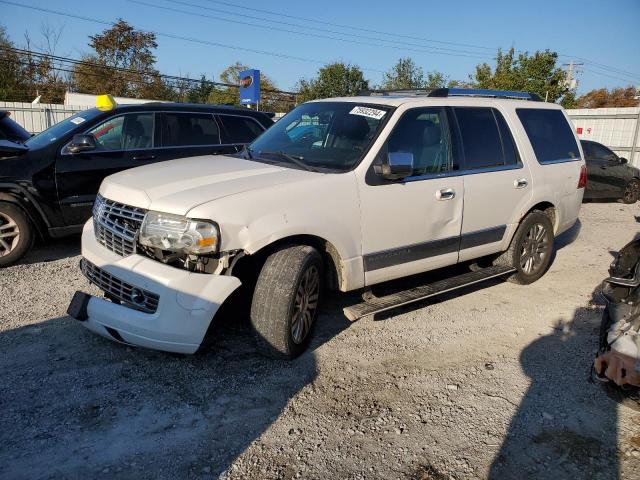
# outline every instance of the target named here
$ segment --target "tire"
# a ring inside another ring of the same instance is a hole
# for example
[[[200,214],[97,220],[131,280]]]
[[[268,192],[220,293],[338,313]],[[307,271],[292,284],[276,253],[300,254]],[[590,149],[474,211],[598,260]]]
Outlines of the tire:
[[[8,266],[18,261],[28,252],[32,245],[34,240],[34,231],[30,222],[23,210],[16,206],[8,203],[0,203],[0,268]]]
[[[250,316],[258,351],[264,355],[273,358],[292,359],[300,355],[307,348],[315,322],[323,291],[323,264],[321,255],[314,247],[301,245],[296,245],[283,248],[271,254],[266,260],[259,274],[253,295]]]
[[[547,215],[540,211],[533,211],[523,219],[515,233],[508,250],[502,254],[495,260],[493,264],[516,267],[517,271],[507,278],[510,282],[523,285],[530,284],[541,278],[550,266],[553,254],[554,235],[552,222]],[[537,250],[537,254],[531,255],[533,250]]]
[[[640,181],[635,179],[629,182],[625,188],[624,195],[622,199],[623,203],[628,204],[633,204],[637,202],[640,197]]]

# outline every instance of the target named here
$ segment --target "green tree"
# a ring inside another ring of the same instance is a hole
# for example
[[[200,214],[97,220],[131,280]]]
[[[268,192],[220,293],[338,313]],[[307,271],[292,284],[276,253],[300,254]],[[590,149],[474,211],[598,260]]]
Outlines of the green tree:
[[[12,50],[15,46],[12,41],[8,38],[5,28],[0,25],[0,100],[11,101],[25,101],[28,97],[25,73],[25,67],[24,60],[21,55]]]
[[[360,91],[369,89],[369,83],[364,77],[362,70],[358,66],[337,62],[325,66],[319,69],[317,77],[309,80],[305,79],[299,81],[297,86],[298,94],[298,101],[302,102],[314,99],[356,95]]]
[[[396,64],[388,71],[384,74],[381,88],[388,90],[415,89],[425,87],[425,79],[423,69],[415,64],[414,60],[408,58],[400,58]]]
[[[201,75],[200,81],[198,85],[188,90],[187,97],[187,101],[191,103],[207,103],[209,97],[213,89],[213,85],[206,79],[205,75]]]
[[[156,58],[153,52],[157,47],[155,33],[136,30],[124,20],[119,19],[113,26],[105,30],[100,34],[90,36],[90,46],[94,51],[82,58],[86,62],[75,66],[73,74],[73,83],[78,91],[86,93],[99,94],[108,93],[119,96],[160,99],[166,99],[172,96],[171,88],[163,81],[155,67]]]
[[[525,91],[538,94],[542,98],[555,103],[570,91],[565,82],[566,74],[557,64],[558,54],[549,50],[537,51],[531,55],[527,52],[521,53],[516,56],[515,51],[512,47],[507,53],[499,49],[496,58],[496,64],[494,68],[485,63],[476,66],[476,71],[472,78],[478,88]]]

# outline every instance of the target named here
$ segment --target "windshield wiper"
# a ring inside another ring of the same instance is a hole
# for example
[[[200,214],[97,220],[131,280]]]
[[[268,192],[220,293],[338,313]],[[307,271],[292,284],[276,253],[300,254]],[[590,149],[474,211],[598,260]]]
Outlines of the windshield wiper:
[[[263,155],[274,155],[283,158],[308,171],[318,172],[319,170],[309,165],[302,161],[304,157],[298,157],[288,154],[283,151],[261,151],[260,154]]]

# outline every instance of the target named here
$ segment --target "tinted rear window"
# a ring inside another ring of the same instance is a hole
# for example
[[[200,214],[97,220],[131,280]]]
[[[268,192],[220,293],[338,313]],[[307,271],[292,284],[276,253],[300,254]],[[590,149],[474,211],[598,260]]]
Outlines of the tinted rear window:
[[[264,131],[264,130],[257,122],[250,118],[227,115],[221,115],[217,117],[223,125],[226,132],[226,140],[222,143],[250,143]]]
[[[216,122],[212,114],[188,113],[170,113],[168,112],[164,114],[165,122],[165,128],[163,134],[163,146],[188,146],[211,145],[220,144],[220,139],[219,130]]]
[[[580,153],[571,128],[562,111],[546,109],[527,109],[516,109],[517,114],[521,121],[528,136],[538,161],[542,163],[575,160],[580,159]]]

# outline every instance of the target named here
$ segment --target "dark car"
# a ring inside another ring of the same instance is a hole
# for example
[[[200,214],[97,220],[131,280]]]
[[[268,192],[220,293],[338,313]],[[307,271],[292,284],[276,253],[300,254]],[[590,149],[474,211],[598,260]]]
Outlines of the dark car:
[[[199,155],[236,153],[274,123],[263,113],[240,107],[161,103],[148,103],[135,105],[119,105],[105,112],[96,108],[83,111],[30,138],[21,144],[0,140],[0,267],[13,263],[27,253],[37,233],[41,236],[59,237],[79,232],[87,219],[91,217],[91,209],[102,180],[107,176],[122,170],[161,161]]]
[[[31,137],[31,134],[19,124],[10,118],[10,112],[6,111],[0,110],[0,140],[6,140],[21,143],[25,141]]]
[[[601,144],[593,141],[581,140],[582,147],[586,160],[588,180],[584,196],[584,200],[621,200],[625,203],[631,204],[636,202],[640,195],[640,170],[628,164],[628,160],[617,156],[613,151]]]

